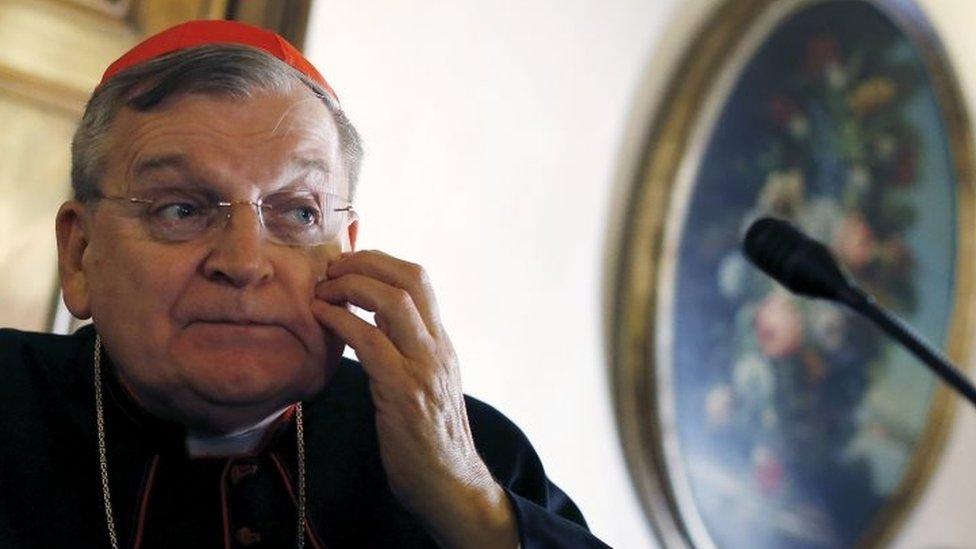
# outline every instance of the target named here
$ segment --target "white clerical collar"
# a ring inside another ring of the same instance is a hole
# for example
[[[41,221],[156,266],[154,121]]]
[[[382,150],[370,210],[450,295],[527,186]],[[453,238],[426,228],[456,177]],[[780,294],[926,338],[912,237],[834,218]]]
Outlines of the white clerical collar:
[[[206,457],[239,455],[253,452],[261,442],[273,422],[281,416],[289,407],[285,407],[257,423],[251,426],[240,429],[225,435],[201,435],[188,432],[186,439],[186,447],[190,457]]]

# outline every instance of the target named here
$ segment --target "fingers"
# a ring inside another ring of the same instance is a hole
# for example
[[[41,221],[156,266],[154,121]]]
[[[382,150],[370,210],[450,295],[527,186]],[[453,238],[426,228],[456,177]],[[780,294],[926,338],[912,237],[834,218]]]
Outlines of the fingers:
[[[344,311],[364,324],[385,334],[400,353],[407,357],[421,359],[429,357],[436,351],[436,346],[411,296],[406,290],[395,287],[370,277],[358,274],[347,274],[338,278],[326,281],[319,285],[316,292],[317,297],[335,306],[339,306],[348,303],[376,314],[377,329],[346,311]],[[360,337],[362,341],[345,340],[359,353],[358,344],[374,345],[372,338],[375,334]],[[341,338],[343,333],[336,329]]]
[[[347,254],[330,264],[328,271],[328,278],[335,279],[351,274],[360,274],[383,282],[389,285],[406,291],[410,296],[425,325],[430,333],[436,337],[441,331],[435,296],[426,273],[421,266],[394,257],[379,251],[371,250]]]
[[[388,337],[376,327],[363,320],[343,306],[334,305],[317,299],[311,306],[312,313],[319,322],[334,333],[347,344],[355,350],[363,367],[372,379],[392,371],[390,368],[380,368],[373,372],[372,364],[392,364],[400,361],[404,358]]]

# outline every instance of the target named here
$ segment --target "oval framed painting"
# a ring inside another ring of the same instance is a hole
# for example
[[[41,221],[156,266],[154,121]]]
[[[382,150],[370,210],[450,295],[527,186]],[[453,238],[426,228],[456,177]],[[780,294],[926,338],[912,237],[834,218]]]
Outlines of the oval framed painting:
[[[747,264],[739,252],[742,229],[761,214],[788,219],[827,245],[861,286],[963,365],[968,362],[972,325],[974,166],[972,136],[958,86],[937,38],[921,12],[907,0],[726,0],[699,31],[678,68],[649,134],[639,177],[631,191],[611,318],[614,389],[620,430],[632,476],[659,539],[668,547],[818,548],[880,545],[888,539],[923,488],[941,450],[951,415],[952,396],[923,366],[865,321],[827,302],[798,300]]]

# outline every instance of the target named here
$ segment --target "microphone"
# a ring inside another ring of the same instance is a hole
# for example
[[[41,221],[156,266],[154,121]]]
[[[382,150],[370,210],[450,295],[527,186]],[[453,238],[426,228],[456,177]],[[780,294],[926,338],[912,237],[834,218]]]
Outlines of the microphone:
[[[792,292],[808,297],[839,301],[857,309],[868,297],[843,274],[827,247],[819,242],[810,238],[787,221],[765,216],[752,223],[746,232],[743,243],[744,254],[757,267]]]
[[[976,387],[939,351],[929,344],[903,321],[876,304],[874,298],[859,288],[843,273],[827,247],[806,235],[787,221],[765,216],[753,222],[747,230],[743,240],[743,252],[747,259],[762,271],[792,292],[806,297],[826,299],[843,303],[869,319],[904,346],[976,408]]]

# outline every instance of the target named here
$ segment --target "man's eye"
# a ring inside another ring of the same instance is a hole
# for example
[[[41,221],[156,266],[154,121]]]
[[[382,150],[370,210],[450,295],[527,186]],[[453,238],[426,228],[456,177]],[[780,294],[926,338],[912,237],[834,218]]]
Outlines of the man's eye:
[[[196,217],[202,215],[202,208],[191,203],[185,202],[171,203],[163,204],[153,209],[152,216],[162,220],[171,221],[178,221]]]
[[[293,228],[306,228],[316,226],[321,223],[322,215],[317,203],[311,200],[297,199],[273,201],[265,211],[265,219],[274,225]]]
[[[319,213],[317,208],[309,206],[303,206],[290,209],[286,214],[289,221],[305,226],[309,226],[318,224],[319,218]]]

